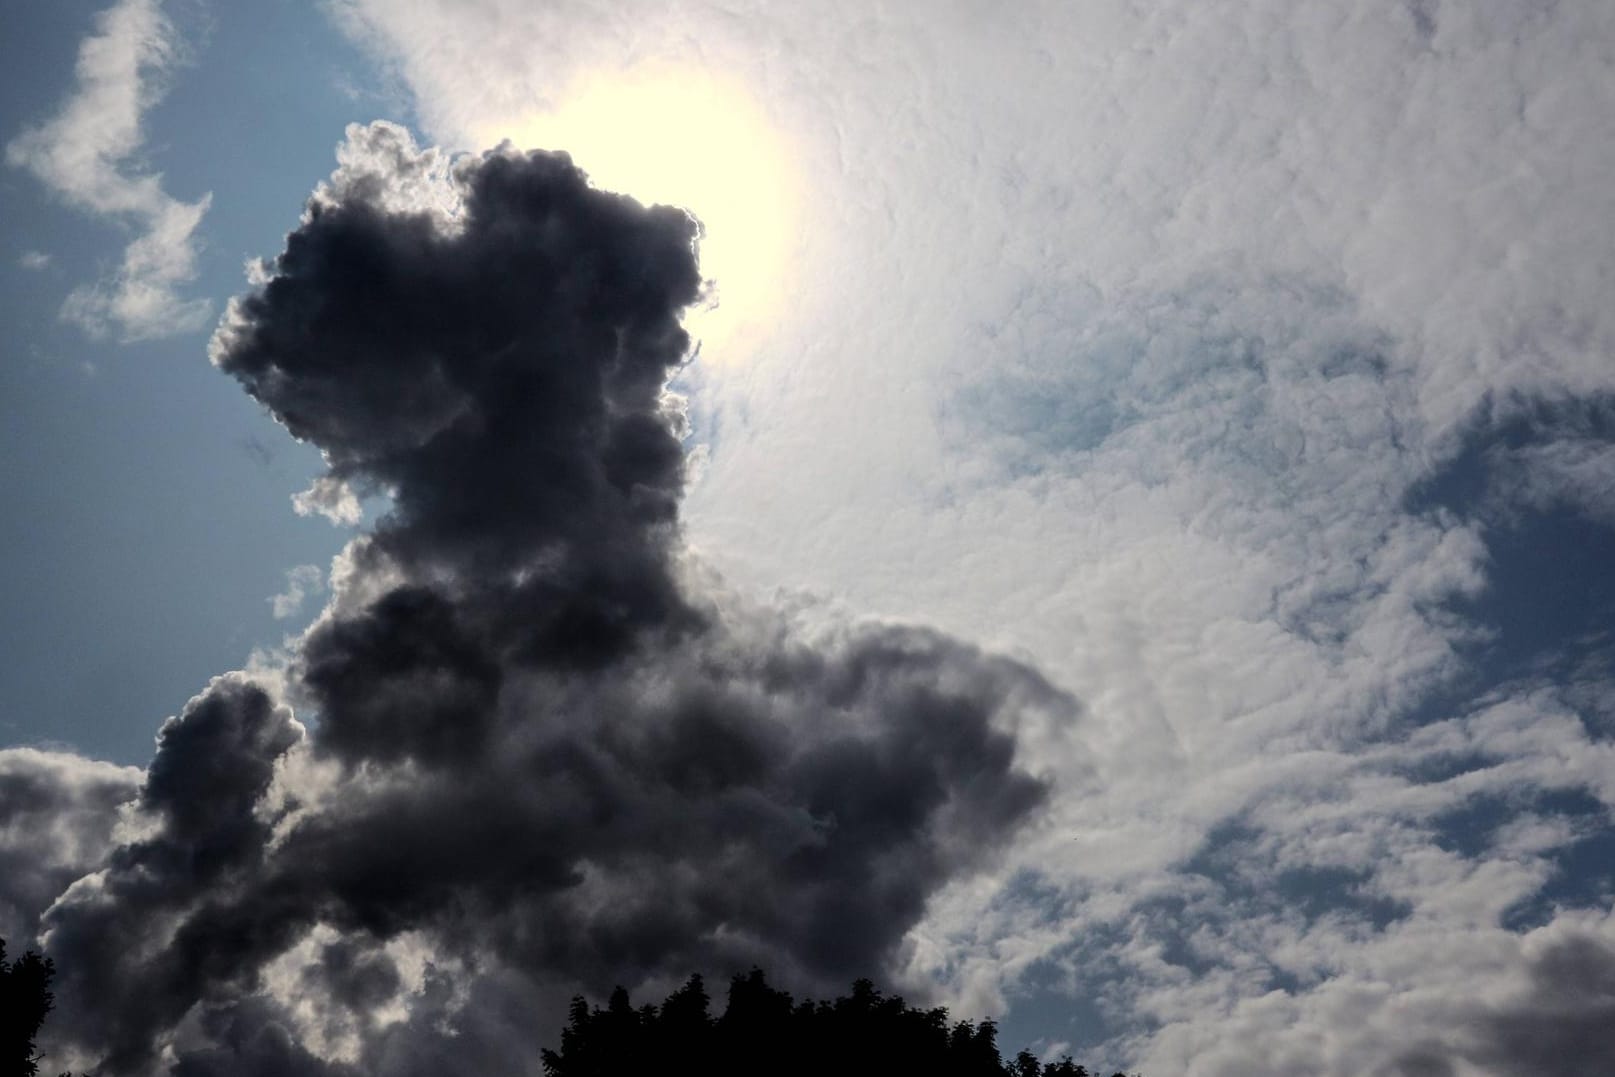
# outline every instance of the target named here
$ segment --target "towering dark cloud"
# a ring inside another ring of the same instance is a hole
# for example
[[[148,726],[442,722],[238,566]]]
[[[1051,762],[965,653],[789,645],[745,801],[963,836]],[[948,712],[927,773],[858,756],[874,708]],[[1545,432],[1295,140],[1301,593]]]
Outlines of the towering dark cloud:
[[[816,990],[891,970],[936,889],[980,865],[1041,802],[1046,787],[1016,763],[1013,730],[1028,711],[1070,717],[1071,703],[1027,669],[922,630],[881,626],[805,637],[782,615],[748,608],[693,582],[677,532],[683,417],[665,385],[689,351],[679,314],[698,296],[697,226],[685,213],[594,190],[564,155],[499,150],[450,165],[389,124],[351,130],[342,169],[319,191],[259,290],[234,304],[214,340],[214,360],[330,465],[318,497],[386,494],[391,508],[347,550],[330,608],[300,644],[281,693],[238,674],[220,678],[167,725],[130,815],[130,836],[45,914],[45,940],[62,969],[63,1035],[106,1073],[399,1071],[399,1057],[430,1058],[457,1029],[490,1059],[540,1046],[495,1048],[502,998],[536,999],[764,964],[783,980]]]

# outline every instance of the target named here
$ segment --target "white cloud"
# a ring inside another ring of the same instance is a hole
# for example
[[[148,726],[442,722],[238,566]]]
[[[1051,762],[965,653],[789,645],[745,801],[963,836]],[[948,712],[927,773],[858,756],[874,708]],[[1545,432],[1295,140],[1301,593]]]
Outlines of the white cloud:
[[[18,265],[22,268],[34,271],[43,270],[51,264],[52,259],[49,253],[29,249],[19,256]]]
[[[77,84],[53,118],[16,136],[5,148],[9,165],[26,168],[71,206],[128,223],[138,233],[125,249],[121,265],[107,279],[75,289],[63,306],[62,315],[96,335],[115,332],[125,342],[191,331],[204,327],[211,309],[207,300],[182,298],[177,289],[196,276],[196,229],[210,202],[210,194],[190,203],[176,200],[163,190],[162,176],[143,170],[139,161],[144,113],[161,97],[162,80],[177,58],[174,32],[156,0],[124,0],[99,15],[96,32],[81,44],[76,68]]]
[[[324,575],[318,565],[304,564],[286,570],[286,590],[268,598],[275,619],[285,619],[294,616],[301,611],[304,602],[309,596],[322,593],[325,589]]]
[[[355,526],[362,520],[363,511],[357,496],[347,484],[339,479],[328,476],[323,476],[314,480],[308,489],[292,496],[292,505],[299,516],[321,515],[336,526]]]
[[[794,145],[805,216],[788,316],[744,361],[691,369],[692,420],[707,452],[687,509],[690,540],[739,584],[818,591],[861,611],[923,621],[1027,656],[1089,704],[1089,728],[1026,730],[1027,753],[1064,781],[1050,817],[1005,867],[1044,878],[1035,898],[980,880],[942,897],[914,941],[914,975],[945,977],[966,1005],[998,1009],[1005,986],[1038,960],[1068,965],[1072,983],[1140,1019],[1115,1045],[1150,1072],[1356,1074],[1394,1066],[1423,1039],[1462,1055],[1451,1022],[1525,983],[1521,935],[1501,918],[1540,889],[1575,829],[1528,806],[1543,792],[1578,790],[1615,805],[1603,748],[1588,737],[1570,693],[1514,684],[1475,705],[1457,701],[1481,628],[1453,611],[1487,584],[1486,529],[1451,512],[1409,507],[1414,489],[1454,457],[1466,432],[1531,400],[1615,392],[1615,311],[1604,294],[1615,267],[1615,189],[1594,179],[1615,168],[1615,84],[1606,75],[1615,9],[1589,0],[1539,8],[1449,4],[1350,10],[1251,0],[1230,4],[865,5],[517,3],[460,4],[351,0],[340,6],[352,29],[398,64],[431,135],[454,147],[556,101],[575,75],[662,66],[717,69],[751,89]],[[1610,453],[1594,439],[1514,453],[1505,493],[1518,504],[1604,503]],[[1496,801],[1516,823],[1467,852],[1450,848],[1451,814]],[[1327,871],[1359,879],[1308,914],[1271,891]],[[1231,876],[1209,881],[1199,858],[1227,846]]]

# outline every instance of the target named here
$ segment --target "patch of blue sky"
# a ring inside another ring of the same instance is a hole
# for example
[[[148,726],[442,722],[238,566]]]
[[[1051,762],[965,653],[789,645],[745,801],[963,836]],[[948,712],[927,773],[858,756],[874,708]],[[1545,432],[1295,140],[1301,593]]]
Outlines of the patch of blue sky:
[[[1553,872],[1545,884],[1534,894],[1511,908],[1504,914],[1503,925],[1511,930],[1528,931],[1548,924],[1562,911],[1568,909],[1607,910],[1615,905],[1615,830],[1606,811],[1601,818],[1593,819],[1571,843],[1554,853],[1552,860]]]
[[[1581,790],[1540,790],[1523,788],[1506,794],[1489,794],[1473,797],[1462,804],[1435,817],[1431,823],[1435,843],[1442,848],[1470,859],[1483,857],[1493,849],[1501,829],[1525,812],[1540,817],[1561,817],[1573,820],[1582,827],[1601,825],[1608,813],[1596,798]]]
[[[1554,682],[1597,737],[1611,734],[1611,706],[1605,690],[1615,675],[1615,653],[1609,627],[1615,623],[1615,574],[1608,570],[1615,556],[1615,490],[1554,488],[1551,478],[1532,474],[1520,465],[1518,454],[1569,440],[1615,443],[1615,402],[1598,399],[1575,401],[1508,401],[1499,421],[1477,421],[1447,463],[1408,493],[1408,510],[1427,514],[1448,513],[1478,524],[1487,548],[1486,588],[1477,595],[1454,597],[1451,609],[1480,630],[1463,647],[1473,672],[1472,689],[1477,696],[1513,681]]]
[[[1005,985],[1008,1008],[1003,1014],[987,1014],[998,1021],[1000,1047],[1008,1056],[1026,1047],[1041,1057],[1056,1058],[1067,1053],[1096,1072],[1112,1072],[1114,1067],[1097,1052],[1100,1046],[1138,1028],[1136,1016],[1115,993],[1120,970],[1115,953],[1128,937],[1128,925],[1115,922],[1095,922],[1080,933],[1040,954]],[[1013,873],[996,900],[1003,906],[1034,916],[1045,924],[1059,923],[1079,914],[1077,907],[1092,896],[1055,884],[1038,869],[1024,868]]]
[[[941,417],[961,441],[989,444],[1011,474],[1080,470],[1104,448],[1140,449],[1130,460],[1144,482],[1161,481],[1185,461],[1242,478],[1282,500],[1306,494],[1310,450],[1373,435],[1393,450],[1400,447],[1396,422],[1387,413],[1403,387],[1394,383],[1385,337],[1358,322],[1346,300],[1333,290],[1272,281],[1268,289],[1236,296],[1213,284],[1124,306],[1082,328],[1016,352],[1015,343],[952,394]],[[1366,403],[1373,416],[1364,430],[1358,414]]]
[[[1184,876],[1204,881],[1206,888],[1196,903],[1202,907],[1248,910],[1300,919],[1308,925],[1326,917],[1343,917],[1358,920],[1379,932],[1411,913],[1409,905],[1374,891],[1372,871],[1329,864],[1281,864],[1261,832],[1237,820],[1214,826],[1199,850],[1183,865]]]
[[[256,648],[276,646],[294,623],[275,620],[266,598],[282,589],[287,567],[327,563],[348,533],[293,512],[289,500],[321,469],[315,452],[294,442],[206,359],[207,329],[128,345],[90,337],[58,316],[67,293],[117,267],[131,234],[125,225],[68,207],[21,168],[0,171],[4,257],[0,259],[0,315],[10,330],[0,346],[0,494],[0,556],[5,559],[10,600],[0,618],[0,646],[8,655],[8,675],[0,687],[0,744],[61,744],[121,762],[144,763],[156,725],[221,670],[241,667]],[[166,75],[167,95],[148,112],[136,169],[162,173],[167,193],[184,201],[213,193],[201,226],[197,278],[179,288],[182,297],[211,299],[215,315],[244,285],[243,262],[278,249],[313,184],[330,172],[345,123],[381,114],[405,119],[381,97],[356,96],[352,87],[380,84],[363,59],[312,4],[273,2],[259,5],[175,5],[168,12],[185,44],[184,59]],[[6,140],[49,119],[74,88],[73,60],[104,4],[23,5],[0,43],[10,90],[0,102],[0,135]],[[18,257],[30,249],[52,256],[43,270],[22,267]]]
[[[1585,650],[1602,651],[1603,630],[1615,621],[1615,574],[1608,569],[1615,560],[1615,529],[1571,510],[1557,509],[1523,515],[1511,526],[1494,529],[1487,538],[1490,558],[1489,587],[1477,599],[1461,601],[1460,608],[1470,617],[1494,631],[1483,660],[1498,678],[1516,677],[1576,661]]]
[[[1108,1014],[1100,1001],[1098,978],[1089,983],[1080,973],[1080,957],[1076,974],[1068,963],[1074,954],[1058,954],[1033,962],[1015,984],[1007,1013],[999,1021],[999,1045],[1006,1058],[1026,1047],[1041,1057],[1057,1058],[1068,1053],[1097,1073],[1111,1072],[1103,1060],[1095,1057],[1090,1045],[1103,1044],[1123,1030],[1124,1023],[1114,1014]]]

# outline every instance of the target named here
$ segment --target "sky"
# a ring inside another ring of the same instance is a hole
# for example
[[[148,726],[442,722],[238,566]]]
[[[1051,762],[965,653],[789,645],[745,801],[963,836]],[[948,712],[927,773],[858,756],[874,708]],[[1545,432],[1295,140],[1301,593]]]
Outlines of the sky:
[[[646,999],[700,969],[718,976],[759,964],[798,993],[829,993],[861,975],[1000,1027],[1003,1044],[1154,1075],[1574,1075],[1615,1069],[1615,572],[1615,10],[1594,0],[1298,5],[1278,2],[768,3],[124,0],[5,5],[0,176],[0,544],[11,599],[0,619],[0,934],[50,951],[61,970],[50,1063],[132,1074],[436,1072],[449,1062],[534,1072],[534,1016],[621,983]]]

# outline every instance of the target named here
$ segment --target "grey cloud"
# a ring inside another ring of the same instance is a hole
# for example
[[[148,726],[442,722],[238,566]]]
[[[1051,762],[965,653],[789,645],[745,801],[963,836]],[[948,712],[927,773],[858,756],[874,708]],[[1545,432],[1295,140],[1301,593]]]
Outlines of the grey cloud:
[[[1018,763],[1014,732],[1029,713],[1069,724],[1075,705],[1028,668],[919,628],[874,625],[807,635],[786,617],[701,587],[685,566],[676,513],[683,486],[682,414],[665,386],[689,350],[678,316],[699,291],[691,218],[593,189],[564,155],[498,150],[445,167],[392,125],[352,128],[340,171],[316,196],[259,290],[234,303],[214,340],[213,360],[328,460],[328,479],[391,497],[391,509],[349,548],[330,608],[299,643],[286,674],[286,697],[312,719],[308,735],[276,696],[244,674],[221,677],[165,725],[134,809],[133,836],[46,913],[46,941],[62,968],[63,1038],[114,1074],[152,1072],[167,1049],[180,1073],[374,1071],[413,1041],[430,1056],[433,1027],[488,1035],[490,1058],[513,1050],[504,1023],[466,1012],[466,999],[540,998],[553,1008],[578,984],[595,991],[763,964],[785,981],[816,990],[900,969],[905,936],[945,884],[982,867],[1044,801],[1048,786]],[[424,947],[425,972],[408,974],[398,948]],[[313,994],[327,1003],[319,1018],[297,1010]]]
[[[38,916],[70,883],[98,865],[112,845],[119,807],[135,799],[140,773],[132,768],[90,761],[72,754],[17,748],[0,751],[0,936],[11,941],[14,951],[21,952],[20,941],[34,938]]]
[[[1439,1047],[1426,1045],[1409,1051],[1393,1060],[1387,1070],[1398,1077],[1452,1077],[1455,1072],[1453,1063]]]
[[[196,1035],[201,1045],[182,1052],[168,1071],[170,1077],[356,1077],[359,1072],[352,1067],[320,1058],[300,1043],[295,1025],[272,1004],[255,998],[208,1006],[198,1017]]]
[[[1531,955],[1525,967],[1528,978],[1513,1001],[1469,1009],[1468,1015],[1457,1023],[1444,1042],[1432,1040],[1393,1059],[1386,1071],[1400,1077],[1449,1077],[1453,1074],[1478,1071],[1492,1077],[1595,1077],[1615,1070],[1615,1040],[1609,1032],[1615,1025],[1615,946],[1597,932],[1572,927],[1556,931]]]
[[[252,972],[237,967],[242,955],[267,941],[208,931],[222,917],[221,903],[261,867],[271,823],[259,815],[259,802],[269,787],[276,761],[303,736],[286,707],[276,705],[262,688],[237,675],[221,677],[162,727],[157,750],[135,803],[145,830],[138,838],[112,849],[100,865],[104,870],[67,891],[43,916],[45,945],[62,966],[59,984],[63,1025],[54,1034],[103,1046],[113,1073],[129,1069],[150,1057],[149,1027],[179,1020],[194,1002],[198,985]]]
[[[1590,1077],[1615,1070],[1615,958],[1615,946],[1595,933],[1572,932],[1538,952],[1529,964],[1530,985],[1525,998],[1515,1007],[1501,1007],[1474,1021],[1479,1046],[1469,1053],[1472,1060],[1503,1077]]]
[[[398,129],[380,126],[354,133],[358,162],[343,169],[329,198],[348,192],[346,201],[314,202],[262,292],[235,304],[215,344],[215,360],[278,415],[293,435],[316,443],[330,459],[330,478],[393,495],[393,509],[365,550],[423,573],[436,569],[471,580],[513,570],[539,552],[560,563],[515,597],[553,607],[556,587],[572,589],[573,616],[598,618],[603,633],[618,616],[601,604],[619,602],[629,618],[666,616],[677,600],[643,590],[664,586],[656,569],[682,482],[682,454],[662,389],[688,347],[677,313],[696,298],[699,279],[691,253],[696,227],[683,212],[666,207],[645,211],[628,199],[595,193],[564,156],[492,156],[461,174],[466,198],[463,218],[447,229],[430,212],[392,213],[369,197],[400,157]],[[667,605],[660,614],[627,606]]]

